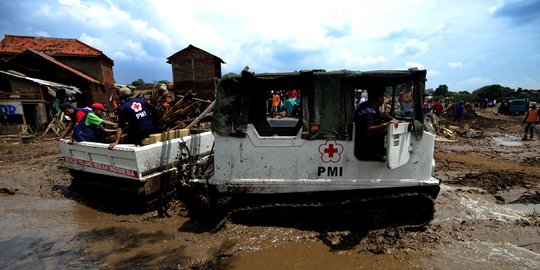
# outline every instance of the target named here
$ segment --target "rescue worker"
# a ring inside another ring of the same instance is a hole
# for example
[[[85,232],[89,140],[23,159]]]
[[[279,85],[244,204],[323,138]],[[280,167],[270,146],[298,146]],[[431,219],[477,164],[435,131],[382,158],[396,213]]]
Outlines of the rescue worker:
[[[270,116],[274,117],[277,116],[279,111],[279,107],[281,100],[280,96],[277,90],[274,93],[273,91],[272,100],[272,115]]]
[[[85,108],[83,109],[75,108],[72,104],[68,102],[64,102],[60,107],[62,112],[71,119],[68,127],[66,129],[62,134],[59,139],[62,139],[66,137],[74,128],[80,121],[90,110]]]
[[[122,87],[119,91],[119,100],[121,104],[118,108],[118,126],[115,141],[108,146],[109,149],[113,149],[120,141],[123,134],[127,133],[125,142],[129,144],[142,145],[142,140],[148,137],[152,133],[154,132],[154,125],[152,117],[152,112],[153,106],[143,98],[132,98],[130,89],[126,87]]]
[[[384,160],[384,139],[388,126],[392,124],[398,127],[399,121],[391,117],[380,111],[380,107],[384,104],[384,89],[368,89],[368,97],[367,101],[360,104],[355,112],[354,119],[356,131],[355,148],[355,156],[362,160]]]
[[[529,140],[534,140],[534,132],[535,126],[540,120],[538,110],[536,107],[536,103],[532,101],[529,105],[529,109],[527,112],[523,121],[524,127],[524,136],[521,140],[527,140],[527,133],[530,133]]]
[[[69,142],[67,142],[71,144],[74,140],[79,142],[84,141],[96,142],[105,143],[105,133],[109,132],[110,133],[117,131],[113,129],[108,129],[103,126],[104,125],[116,127],[117,124],[101,118],[106,109],[101,103],[95,103],[91,106],[93,111],[89,112],[85,115],[81,119],[78,124],[76,124],[73,131],[73,135]]]

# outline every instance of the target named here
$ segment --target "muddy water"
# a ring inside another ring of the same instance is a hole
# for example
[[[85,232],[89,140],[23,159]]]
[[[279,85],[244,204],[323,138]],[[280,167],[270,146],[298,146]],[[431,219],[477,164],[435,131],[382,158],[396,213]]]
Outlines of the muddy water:
[[[0,268],[21,269],[52,269],[56,266],[69,266],[75,268],[83,269],[86,267],[79,260],[76,247],[72,243],[71,238],[81,229],[81,225],[86,223],[79,220],[76,213],[80,207],[75,202],[67,200],[48,200],[37,197],[7,196],[0,196],[0,209],[2,216],[0,223]]]
[[[344,269],[371,269],[375,266],[384,269],[415,269],[407,261],[405,253],[396,251],[392,254],[365,252],[353,246],[336,251],[333,244],[350,238],[354,244],[360,242],[365,236],[339,227],[341,231],[326,232],[297,229],[294,224],[302,221],[277,221],[282,226],[275,226],[276,219],[260,217],[254,221],[260,226],[229,223],[219,232],[213,234],[203,230],[201,225],[177,214],[167,218],[158,218],[155,213],[118,215],[97,210],[75,201],[66,199],[48,199],[32,196],[0,194],[0,210],[3,214],[0,223],[0,269],[162,269],[278,269],[282,268],[309,269],[331,269],[337,267]],[[319,219],[306,222],[308,228],[321,228]],[[305,214],[299,219],[307,219]],[[235,220],[242,220],[241,216]]]
[[[115,215],[99,211],[71,200],[46,199],[38,197],[16,196],[0,196],[0,209],[2,216],[0,223],[0,269],[59,269],[63,268],[76,269],[125,269],[155,267],[160,266],[166,269],[176,269],[179,264],[207,260],[213,243],[209,241],[203,245],[188,245],[192,240],[187,237],[179,241],[177,238],[179,225],[186,220],[179,217],[160,219],[151,214],[147,215]],[[200,235],[201,240],[206,237]]]
[[[506,136],[494,137],[492,138],[495,144],[505,146],[514,146],[519,147],[517,146],[522,146],[524,142],[521,139],[521,137],[508,135]]]
[[[293,212],[296,221],[288,221],[274,213],[247,213],[245,218],[235,217],[216,233],[210,233],[202,229],[199,223],[173,213],[169,218],[158,218],[155,213],[135,214],[113,214],[87,206],[76,201],[65,199],[50,199],[20,195],[0,195],[0,209],[2,216],[0,223],[0,269],[259,269],[502,269],[540,269],[540,231],[537,225],[515,225],[529,222],[525,213],[494,204],[472,190],[444,188],[437,200],[435,217],[427,227],[410,229],[387,227],[368,231],[356,230],[358,224],[362,223],[363,217],[354,217],[349,209],[342,214],[352,215],[341,220],[334,217],[325,221],[324,216],[332,216],[332,212],[319,216],[314,213],[304,215]],[[255,221],[247,217],[258,216]],[[340,222],[340,226],[331,223]]]

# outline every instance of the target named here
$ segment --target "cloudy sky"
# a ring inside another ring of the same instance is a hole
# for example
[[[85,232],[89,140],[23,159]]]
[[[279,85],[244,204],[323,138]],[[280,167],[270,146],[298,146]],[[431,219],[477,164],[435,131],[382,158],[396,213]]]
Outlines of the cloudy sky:
[[[239,73],[246,64],[254,73],[290,71],[310,69],[370,71],[368,70],[419,68],[428,70],[428,89],[445,83],[451,91],[470,91],[486,85],[499,84],[513,88],[540,89],[540,0],[388,0],[366,1],[356,0],[312,1],[288,0],[258,1],[232,0],[107,0],[0,0],[0,39],[4,34],[75,38],[102,51],[115,62],[114,72],[117,83],[129,83],[140,78],[148,82],[172,79],[172,69],[165,59],[191,44],[222,58],[227,64],[222,65],[223,74],[230,72]]]

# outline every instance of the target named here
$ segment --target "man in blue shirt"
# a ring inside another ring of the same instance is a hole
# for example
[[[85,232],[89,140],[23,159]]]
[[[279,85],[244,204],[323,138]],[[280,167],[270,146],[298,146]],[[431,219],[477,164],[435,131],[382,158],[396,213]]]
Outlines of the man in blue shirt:
[[[354,115],[355,131],[355,156],[362,160],[383,160],[384,154],[384,137],[386,134],[387,127],[391,124],[398,126],[399,121],[379,111],[384,102],[384,88],[378,88],[374,89],[368,89],[368,100],[360,104],[356,110]]]

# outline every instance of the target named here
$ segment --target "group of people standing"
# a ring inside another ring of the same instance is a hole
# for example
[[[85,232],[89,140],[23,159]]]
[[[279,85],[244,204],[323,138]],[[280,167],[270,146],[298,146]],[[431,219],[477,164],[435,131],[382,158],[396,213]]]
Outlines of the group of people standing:
[[[129,144],[142,145],[142,140],[146,138],[155,131],[155,127],[152,116],[153,105],[142,98],[133,98],[131,89],[123,86],[119,91],[119,104],[116,110],[118,114],[118,123],[114,123],[110,121],[103,119],[103,114],[108,110],[100,103],[95,103],[89,108],[80,109],[67,102],[61,105],[62,112],[70,117],[70,124],[62,134],[59,139],[65,138],[72,130],[73,133],[69,142],[78,141],[88,141],[105,143],[106,134],[115,134],[114,138],[107,148],[112,149],[120,142],[123,135],[126,134],[124,142]]]
[[[271,91],[271,100],[270,98],[271,106],[269,113],[271,117],[275,117],[281,112],[285,111],[287,116],[295,116],[300,112],[298,112],[300,104],[298,95],[298,91],[293,89],[293,90],[284,91],[274,90]]]

